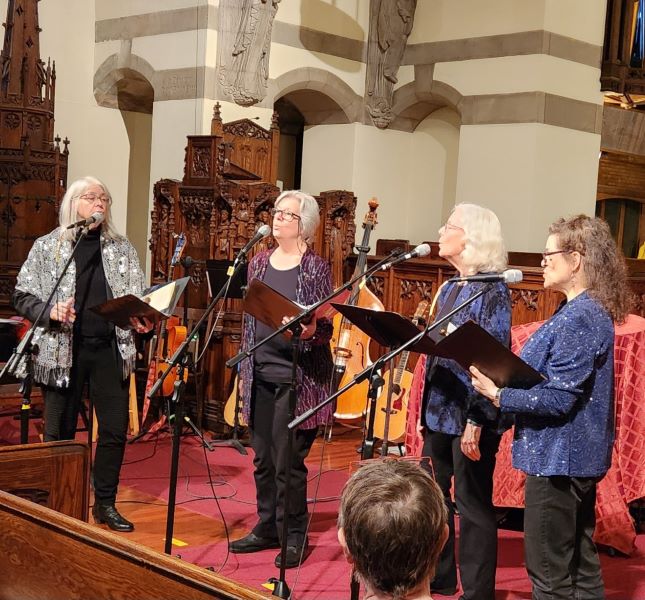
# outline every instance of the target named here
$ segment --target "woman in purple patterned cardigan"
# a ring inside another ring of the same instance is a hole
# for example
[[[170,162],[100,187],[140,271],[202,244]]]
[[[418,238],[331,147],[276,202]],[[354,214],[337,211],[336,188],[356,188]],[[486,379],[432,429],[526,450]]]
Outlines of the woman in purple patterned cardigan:
[[[232,553],[249,553],[280,546],[279,537],[282,532],[285,478],[284,461],[287,450],[288,397],[292,357],[290,341],[283,336],[277,336],[240,364],[240,376],[243,411],[251,430],[251,444],[255,454],[254,459],[258,522],[247,536],[230,544]],[[331,273],[328,263],[307,246],[319,224],[319,211],[316,199],[300,191],[285,191],[276,199],[272,231],[278,247],[257,254],[249,263],[248,280],[259,279],[299,304],[312,305],[329,294],[332,289]],[[333,408],[330,404],[303,423],[294,436],[292,454],[286,568],[296,567],[309,554],[306,532],[308,517],[306,499],[307,469],[304,462],[316,436],[318,425],[328,422]],[[297,368],[297,395],[296,416],[323,401],[328,395],[333,364],[329,344],[333,327],[329,319],[318,319],[302,327],[299,361]],[[245,313],[243,326],[242,351],[266,337],[274,330]],[[274,563],[280,568],[282,557],[278,554]]]

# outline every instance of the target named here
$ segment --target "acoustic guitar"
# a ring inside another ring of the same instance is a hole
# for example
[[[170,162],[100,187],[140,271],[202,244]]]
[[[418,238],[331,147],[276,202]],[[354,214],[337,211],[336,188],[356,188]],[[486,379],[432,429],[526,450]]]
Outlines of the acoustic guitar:
[[[225,405],[223,414],[225,422],[231,427],[235,427],[235,416],[236,404],[238,400],[238,394],[239,376],[236,374],[234,381],[233,388]],[[241,411],[241,406],[240,406],[238,416],[238,425],[243,427],[247,425],[245,420]],[[240,403],[241,405],[241,394],[240,396]]]
[[[390,369],[384,373],[384,384],[376,402],[373,434],[376,438],[396,443],[401,441],[405,437],[408,401],[412,383],[413,373],[406,369],[409,358],[410,351],[401,352],[400,360],[394,371],[393,378]],[[428,316],[429,306],[428,301],[423,300],[417,305],[412,322],[416,325],[424,323]],[[388,399],[389,381],[392,376],[392,396],[388,411]]]

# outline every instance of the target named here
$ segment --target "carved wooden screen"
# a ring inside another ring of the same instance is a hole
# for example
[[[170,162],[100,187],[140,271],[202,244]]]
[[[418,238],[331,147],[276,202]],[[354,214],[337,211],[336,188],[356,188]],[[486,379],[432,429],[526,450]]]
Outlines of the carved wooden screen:
[[[152,253],[152,284],[166,281],[174,246],[174,236],[183,231],[187,236],[185,255],[195,260],[190,270],[191,282],[187,288],[188,304],[191,308],[205,308],[209,302],[206,269],[206,259],[233,259],[260,226],[271,222],[270,211],[280,191],[274,184],[277,165],[279,131],[275,121],[269,131],[248,120],[222,124],[216,104],[211,136],[188,136],[183,181],[163,179],[155,183],[150,246]],[[196,414],[203,414],[209,427],[216,430],[222,428],[223,405],[231,388],[232,374],[224,365],[225,361],[239,351],[242,302],[236,299],[228,299],[205,358],[205,396]],[[342,264],[352,250],[354,240],[356,197],[348,191],[326,191],[317,197],[320,210],[321,224],[312,245],[315,252],[338,265],[337,270],[342,271]],[[270,236],[257,243],[250,256],[274,244]],[[185,275],[181,268],[176,268],[175,276]]]

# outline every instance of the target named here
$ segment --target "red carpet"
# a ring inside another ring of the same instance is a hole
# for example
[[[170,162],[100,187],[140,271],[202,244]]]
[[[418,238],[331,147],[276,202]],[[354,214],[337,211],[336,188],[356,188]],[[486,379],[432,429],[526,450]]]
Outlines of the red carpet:
[[[347,476],[346,471],[323,471],[318,497],[309,537],[313,552],[299,571],[287,570],[287,582],[295,597],[310,600],[340,600],[349,597],[349,568],[338,546],[335,525],[339,501],[326,499],[337,497]],[[219,501],[229,529],[238,528],[241,536],[255,524],[254,492],[251,455],[244,457],[231,448],[219,448],[207,454],[213,478],[219,485],[215,488],[219,497],[228,497]],[[601,555],[607,600],[645,600],[645,533],[637,537],[637,549],[631,557],[612,557],[603,551]],[[500,529],[496,600],[530,599],[530,586],[523,563],[523,533]],[[126,465],[123,470],[122,484],[165,499],[167,494],[170,453],[169,437],[161,437],[154,458]],[[195,438],[182,438],[177,502],[183,502],[197,496],[207,496],[210,492],[202,451]],[[253,586],[258,586],[279,574],[273,563],[277,550],[269,550],[260,553],[244,555],[230,555],[220,573]],[[220,569],[226,557],[226,545],[222,542],[202,547],[187,547],[178,551],[185,560],[202,566]],[[215,500],[210,499],[191,502],[182,507],[220,520]],[[152,453],[153,443],[149,441],[128,446],[126,461],[132,461]],[[310,464],[309,498],[313,498],[317,482],[318,467]],[[435,598],[459,598],[440,596]],[[151,478],[152,472],[159,475]]]
[[[340,551],[336,537],[337,497],[347,476],[344,471],[323,471],[309,537],[313,551],[300,570],[287,570],[287,582],[295,598],[310,600],[341,600],[349,598],[349,568]],[[243,456],[232,448],[217,448],[213,453],[206,453],[217,495],[229,531],[234,531],[233,539],[243,536],[255,523],[255,505],[251,454]],[[162,434],[156,444],[153,437],[127,445],[126,459],[120,484],[160,498],[163,503],[167,500],[171,444],[168,434]],[[226,576],[258,588],[271,577],[278,577],[278,572],[273,563],[277,550],[245,555],[229,555],[226,561],[226,543],[218,542],[202,546],[187,546],[176,551],[184,560],[205,567],[212,567]],[[182,437],[176,502],[184,509],[221,521],[217,505],[212,496],[202,449],[195,437]],[[603,551],[601,555],[607,600],[645,600],[645,533],[637,536],[637,548],[631,557],[612,557]],[[500,528],[496,600],[530,599],[530,585],[524,568],[522,533]],[[17,423],[3,416],[0,420],[0,444],[18,443]],[[310,465],[309,498],[314,497],[318,480],[318,465]],[[458,595],[448,597],[435,595],[435,599],[457,599]],[[29,441],[37,441],[34,435]]]

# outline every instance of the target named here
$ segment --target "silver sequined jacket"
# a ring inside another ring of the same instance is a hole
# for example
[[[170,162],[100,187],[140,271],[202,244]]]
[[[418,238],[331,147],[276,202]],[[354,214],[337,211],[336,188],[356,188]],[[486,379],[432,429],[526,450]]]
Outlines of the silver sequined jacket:
[[[61,229],[57,229],[36,240],[17,277],[16,292],[24,292],[37,298],[41,304],[45,302],[72,251],[73,243],[61,238]],[[37,332],[33,342],[39,346],[33,361],[33,378],[37,382],[58,387],[68,387],[72,363],[72,326],[56,323],[56,327],[51,327],[46,309],[44,320]],[[136,251],[129,241],[123,237],[112,239],[101,234],[101,247],[104,271],[108,287],[108,297],[119,297],[128,294],[140,295],[143,290],[144,278]],[[133,371],[135,360],[135,349],[132,331],[115,327],[117,345],[122,358],[124,379]],[[73,259],[52,302],[63,301],[75,295],[76,273],[75,263]],[[28,318],[36,319],[35,315],[24,314]]]

